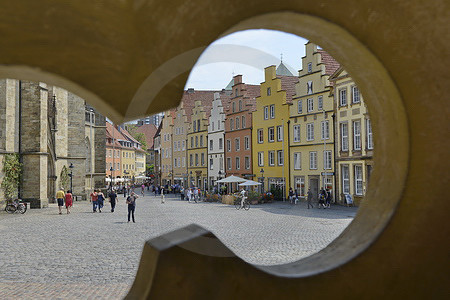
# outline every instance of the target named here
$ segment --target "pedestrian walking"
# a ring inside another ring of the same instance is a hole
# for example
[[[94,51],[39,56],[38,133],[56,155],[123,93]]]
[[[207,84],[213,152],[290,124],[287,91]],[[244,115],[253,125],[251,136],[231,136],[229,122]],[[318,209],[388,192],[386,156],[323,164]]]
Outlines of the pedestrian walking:
[[[326,209],[325,202],[326,197],[326,193],[324,188],[322,188],[319,194],[319,199],[318,208],[320,209],[322,206],[325,210]]]
[[[164,190],[165,189],[161,188],[161,202],[162,204],[165,203],[165,199]]]
[[[289,190],[289,200],[292,205],[294,198],[293,200],[294,194],[294,193],[292,189],[292,187],[290,187]]]
[[[62,207],[64,206],[64,202],[65,194],[63,189],[61,188],[58,192],[57,190],[56,196],[59,212],[59,214],[62,214]]]
[[[66,194],[65,195],[65,205],[67,212],[67,214],[70,214],[70,209],[73,205],[73,197],[71,191],[72,190],[68,190]]]
[[[92,205],[93,203],[93,213],[95,213],[97,209],[97,204],[98,204],[97,200],[98,198],[96,190],[94,189],[92,193],[90,194]]]
[[[194,201],[197,203],[199,196],[199,188],[194,188]]]
[[[104,201],[105,197],[101,190],[98,190],[97,194],[97,198],[98,206],[99,213],[101,213],[101,209],[102,209],[104,205]]]
[[[310,188],[309,187],[307,194],[307,208],[309,209],[311,205],[311,208],[313,208],[312,199],[313,201],[313,193],[312,193]]]
[[[143,197],[144,195],[145,190],[145,186],[143,183],[141,186],[141,193]]]
[[[187,189],[186,196],[188,197],[186,197],[188,202],[190,203],[191,201],[192,196],[192,192],[191,189]]]
[[[128,224],[130,221],[130,215],[132,218],[133,223],[135,223],[135,216],[134,216],[136,205],[136,200],[138,197],[133,191],[130,196],[127,198],[126,202],[128,205]]]
[[[110,199],[109,201],[111,205],[111,212],[114,212],[116,204],[117,196],[117,195],[113,189],[109,194],[109,199]]]
[[[326,190],[326,206],[329,208],[331,208],[331,190]]]
[[[181,187],[180,192],[180,196],[181,200],[184,200],[185,196],[185,191],[183,187]]]

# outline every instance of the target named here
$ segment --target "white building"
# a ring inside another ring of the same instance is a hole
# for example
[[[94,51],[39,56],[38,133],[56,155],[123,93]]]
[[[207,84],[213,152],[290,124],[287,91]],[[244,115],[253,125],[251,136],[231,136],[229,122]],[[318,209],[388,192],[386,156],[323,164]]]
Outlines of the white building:
[[[219,93],[215,93],[210,116],[209,118],[208,135],[208,165],[209,187],[213,188],[216,180],[225,177],[224,164],[224,126],[225,116],[223,104],[228,100],[225,95],[219,96]]]

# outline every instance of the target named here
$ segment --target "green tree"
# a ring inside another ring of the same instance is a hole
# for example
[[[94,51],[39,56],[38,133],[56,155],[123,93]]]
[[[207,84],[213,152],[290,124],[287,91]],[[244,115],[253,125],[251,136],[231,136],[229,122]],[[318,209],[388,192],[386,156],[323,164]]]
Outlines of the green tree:
[[[146,173],[150,175],[150,174],[154,174],[154,164],[146,164]]]
[[[4,176],[3,180],[1,184],[1,188],[3,189],[6,200],[12,200],[15,196],[17,192],[20,182],[22,174],[22,165],[19,161],[19,154],[5,154],[3,161],[3,172]]]
[[[61,171],[60,176],[60,184],[62,188],[66,191],[69,189],[69,185],[70,179],[67,167],[64,165]]]
[[[137,131],[137,126],[133,124],[128,124],[126,127],[128,131],[138,142],[142,144],[142,148],[145,150],[147,150],[147,144],[145,135],[142,133]]]

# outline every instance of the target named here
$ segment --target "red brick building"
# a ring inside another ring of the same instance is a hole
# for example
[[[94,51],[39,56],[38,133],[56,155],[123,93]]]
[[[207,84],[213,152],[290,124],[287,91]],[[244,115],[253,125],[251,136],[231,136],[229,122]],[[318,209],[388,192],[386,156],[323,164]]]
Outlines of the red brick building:
[[[233,175],[249,179],[253,179],[252,160],[252,113],[255,109],[255,98],[260,95],[260,89],[259,85],[250,85],[242,82],[242,75],[237,75],[233,77],[232,94],[228,105],[225,109],[225,166],[226,176]]]

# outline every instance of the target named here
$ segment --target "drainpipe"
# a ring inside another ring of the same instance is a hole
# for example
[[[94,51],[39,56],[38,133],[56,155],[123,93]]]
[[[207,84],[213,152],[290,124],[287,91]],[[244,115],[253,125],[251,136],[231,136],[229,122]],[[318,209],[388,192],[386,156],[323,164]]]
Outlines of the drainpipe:
[[[336,146],[336,135],[337,137],[336,130],[336,123],[335,125],[336,119],[336,114],[334,113],[332,114],[333,122],[333,130],[334,140],[333,145],[334,149],[333,153],[334,167],[334,202],[337,203],[337,193],[338,189],[337,182],[337,170],[336,151],[337,151]]]
[[[288,173],[289,183],[289,187],[291,187],[291,163],[290,158],[291,160],[290,149],[290,120],[288,120],[287,123],[287,129],[288,133],[287,137],[288,143]]]
[[[18,89],[18,107],[19,113],[18,120],[19,124],[18,125],[18,132],[19,130],[18,137],[18,147],[19,161],[22,165],[23,163],[22,148],[22,84],[20,79],[18,83],[19,84]],[[20,199],[22,198],[21,187],[21,183],[19,183],[18,188],[18,198]],[[21,181],[23,180],[23,176],[21,176],[22,180]]]

